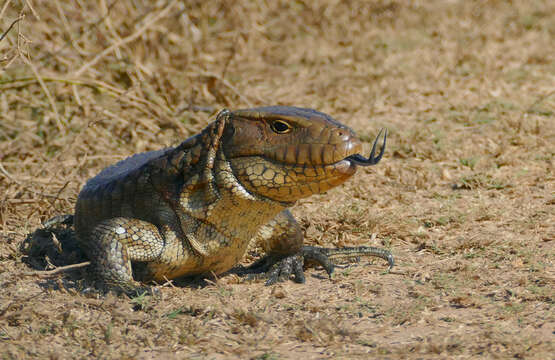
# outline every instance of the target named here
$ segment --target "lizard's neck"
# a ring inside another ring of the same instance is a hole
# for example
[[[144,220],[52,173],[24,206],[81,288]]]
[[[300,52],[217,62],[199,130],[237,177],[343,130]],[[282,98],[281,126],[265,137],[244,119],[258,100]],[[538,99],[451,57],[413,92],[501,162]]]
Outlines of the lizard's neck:
[[[292,203],[283,203],[259,196],[248,191],[236,177],[221,145],[224,124],[216,122],[213,123],[189,143],[183,143],[176,148],[176,152],[183,152],[183,161],[190,164],[182,167],[184,183],[179,194],[179,210],[185,214],[212,225],[212,227],[238,246],[246,248],[249,241],[261,225],[265,224]]]

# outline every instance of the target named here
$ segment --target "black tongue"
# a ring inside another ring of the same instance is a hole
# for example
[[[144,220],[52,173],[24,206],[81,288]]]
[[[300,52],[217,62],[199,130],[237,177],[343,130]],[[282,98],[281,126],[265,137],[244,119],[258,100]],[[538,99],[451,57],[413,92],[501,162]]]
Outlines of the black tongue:
[[[347,157],[346,159],[357,165],[362,166],[369,166],[377,164],[381,159],[385,151],[386,145],[387,133],[387,129],[385,129],[383,143],[379,154],[375,157],[375,152],[378,141],[384,129],[381,129],[376,138],[373,144],[371,152],[368,158],[366,158],[359,154],[355,154]]]
[[[348,157],[346,159],[350,161],[350,162],[360,166],[369,166],[374,165],[378,162],[371,162],[371,159],[364,158],[363,156],[359,154],[355,154]]]

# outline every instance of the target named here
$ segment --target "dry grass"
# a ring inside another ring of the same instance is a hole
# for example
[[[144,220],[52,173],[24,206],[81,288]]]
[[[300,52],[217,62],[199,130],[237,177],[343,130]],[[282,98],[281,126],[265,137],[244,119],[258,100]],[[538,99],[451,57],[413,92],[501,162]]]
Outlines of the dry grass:
[[[0,36],[17,18],[22,17],[0,42],[0,226],[0,353],[3,358],[153,358],[157,357],[282,359],[287,358],[550,358],[554,355],[555,221],[554,155],[555,133],[555,3],[551,1],[296,1],[116,1],[4,0],[0,6]],[[307,286],[287,283],[268,288],[259,283],[245,283],[230,274],[207,286],[164,286],[161,299],[88,298],[78,293],[79,272],[49,280],[23,275],[30,270],[18,248],[23,239],[54,214],[70,213],[81,185],[103,167],[130,154],[174,144],[202,128],[217,109],[280,104],[312,107],[331,114],[369,140],[384,125],[390,130],[390,145],[382,163],[328,194],[312,197],[293,208],[306,230],[308,243],[335,246],[372,244],[390,247],[399,263],[395,273],[383,275],[384,263],[341,269],[333,281],[323,280],[321,270],[308,270]]]

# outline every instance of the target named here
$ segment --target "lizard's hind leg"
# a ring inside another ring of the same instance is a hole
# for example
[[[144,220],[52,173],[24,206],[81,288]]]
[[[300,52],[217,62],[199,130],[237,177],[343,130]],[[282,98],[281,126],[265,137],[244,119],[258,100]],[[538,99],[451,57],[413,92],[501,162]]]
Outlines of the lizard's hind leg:
[[[164,245],[164,240],[157,227],[148,222],[134,219],[120,217],[102,221],[96,226],[85,241],[85,247],[92,263],[94,275],[100,280],[105,290],[113,290],[117,292],[123,292],[129,296],[135,296],[145,292],[151,292],[150,288],[142,285],[133,279],[131,261],[145,262],[154,260],[160,256]]]
[[[313,263],[322,266],[331,278],[335,266],[331,258],[343,257],[368,256],[380,257],[388,261],[390,270],[394,264],[393,255],[387,250],[379,248],[369,247],[340,248],[336,249],[303,245],[303,236],[299,225],[292,215],[288,210],[284,210],[269,222],[261,227],[254,238],[268,254],[243,271],[248,274],[258,274],[265,271],[268,279],[265,285],[271,285],[277,282],[284,281],[294,275],[296,283],[305,283],[305,277],[303,273],[303,268],[306,263]]]

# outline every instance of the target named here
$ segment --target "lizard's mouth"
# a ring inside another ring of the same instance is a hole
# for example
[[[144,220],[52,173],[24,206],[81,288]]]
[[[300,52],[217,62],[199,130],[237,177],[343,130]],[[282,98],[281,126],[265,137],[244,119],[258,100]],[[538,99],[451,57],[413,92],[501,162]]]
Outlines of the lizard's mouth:
[[[386,145],[387,133],[387,129],[382,129],[378,134],[373,144],[369,157],[367,158],[359,154],[354,154],[349,156],[344,159],[348,161],[352,164],[360,166],[367,166],[376,165],[381,159],[385,151]],[[380,152],[376,157],[375,153],[377,144],[382,132],[384,132],[384,139],[381,148]]]
[[[231,166],[235,175],[242,185],[250,192],[275,200],[283,202],[292,202],[311,195],[324,192],[344,182],[354,174],[359,166],[368,166],[377,164],[381,159],[385,151],[387,130],[384,134],[384,140],[379,154],[376,155],[376,149],[383,129],[375,139],[368,159],[357,152],[362,148],[358,140],[344,144],[343,148],[339,147],[329,152],[314,152],[314,149],[326,150],[326,148],[315,146],[304,149],[299,147],[299,151],[270,152],[270,156],[250,155],[234,157],[230,159]],[[310,162],[315,153],[318,161]],[[343,151],[343,157],[337,156]]]

